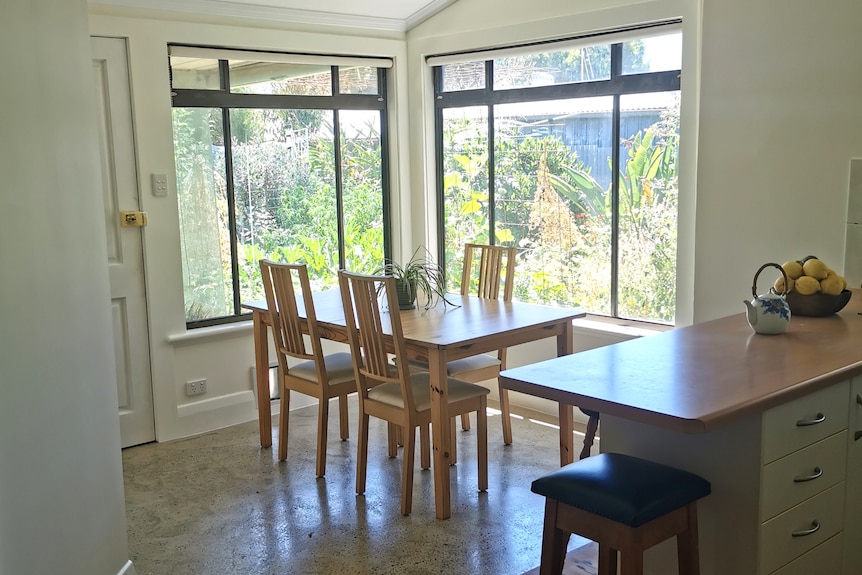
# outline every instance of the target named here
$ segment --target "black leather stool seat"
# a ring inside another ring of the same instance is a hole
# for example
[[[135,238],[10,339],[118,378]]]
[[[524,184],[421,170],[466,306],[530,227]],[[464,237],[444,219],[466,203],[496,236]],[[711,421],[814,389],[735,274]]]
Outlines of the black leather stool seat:
[[[692,473],[632,456],[614,453],[603,453],[576,462],[535,480],[530,487],[532,491],[546,497],[632,527],[637,527],[706,496],[712,491],[708,481]]]

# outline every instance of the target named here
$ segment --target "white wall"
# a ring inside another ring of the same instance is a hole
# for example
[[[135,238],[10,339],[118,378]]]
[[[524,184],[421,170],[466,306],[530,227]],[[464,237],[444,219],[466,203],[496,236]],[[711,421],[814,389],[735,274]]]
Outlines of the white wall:
[[[697,188],[695,320],[705,320],[742,310],[741,299],[750,298],[752,278],[760,264],[816,255],[841,272],[843,266],[850,158],[862,156],[862,34],[857,30],[862,19],[862,3],[857,0],[835,0],[825,4],[807,0],[789,3],[778,0],[703,0],[703,18],[699,153]]]
[[[106,575],[135,573],[128,559],[115,377],[105,234],[101,203],[101,184],[85,0],[4,0],[0,22],[0,168],[4,180],[0,193],[0,469],[0,574],[35,574]]]

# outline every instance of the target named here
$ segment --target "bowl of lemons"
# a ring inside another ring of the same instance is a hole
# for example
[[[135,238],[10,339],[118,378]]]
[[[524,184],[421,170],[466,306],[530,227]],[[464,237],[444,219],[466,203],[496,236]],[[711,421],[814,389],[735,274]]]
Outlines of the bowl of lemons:
[[[787,277],[788,286],[784,285],[784,277],[779,277],[772,288],[778,293],[786,293],[786,299],[790,307],[792,315],[815,317],[821,317],[834,314],[844,308],[852,296],[852,292],[846,289],[846,280],[815,256],[808,256],[801,260],[792,260],[781,265]]]

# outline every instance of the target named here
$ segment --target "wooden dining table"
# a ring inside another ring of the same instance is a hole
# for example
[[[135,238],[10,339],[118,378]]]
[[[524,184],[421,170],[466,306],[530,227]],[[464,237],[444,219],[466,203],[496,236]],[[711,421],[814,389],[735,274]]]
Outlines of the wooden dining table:
[[[431,393],[433,459],[436,518],[444,519],[450,518],[450,468],[452,438],[448,410],[448,388],[446,365],[450,361],[551,337],[556,337],[556,356],[573,353],[572,320],[586,315],[580,309],[555,307],[519,302],[506,302],[470,296],[447,294],[446,299],[426,310],[421,305],[415,309],[400,311],[408,357],[428,362]],[[267,332],[270,321],[266,301],[255,301],[242,304],[253,316],[257,396],[258,403],[261,447],[272,446],[272,428],[269,386],[269,345]],[[313,294],[315,311],[322,338],[338,342],[347,342],[347,332],[339,290],[327,290]],[[561,437],[568,437],[567,445],[561,445],[561,449],[573,450],[573,411],[571,406],[560,405]]]

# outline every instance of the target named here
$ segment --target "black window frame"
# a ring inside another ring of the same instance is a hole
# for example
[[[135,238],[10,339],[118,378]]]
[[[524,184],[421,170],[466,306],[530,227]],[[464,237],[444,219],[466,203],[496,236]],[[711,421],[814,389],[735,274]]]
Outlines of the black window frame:
[[[493,57],[485,60],[485,83],[483,88],[457,91],[443,91],[443,65],[433,66],[436,197],[437,221],[437,259],[445,269],[445,233],[443,121],[444,110],[448,108],[486,107],[488,120],[488,236],[491,244],[495,244],[495,151],[494,106],[502,104],[607,96],[613,97],[612,140],[619,143],[621,118],[620,97],[624,95],[676,91],[681,91],[681,69],[637,74],[622,74],[623,42],[613,42],[611,46],[610,78],[608,79],[519,88],[494,89]],[[611,181],[612,222],[611,257],[610,317],[618,317],[619,219],[619,181],[614,176]],[[528,45],[537,53],[554,51],[558,45],[581,38],[568,38]],[[681,20],[673,20],[636,28],[628,32],[644,31],[646,36],[651,28],[673,26],[681,27]],[[611,174],[619,174],[621,160],[618,145],[612,146]],[[594,44],[601,44],[603,33],[588,36]]]
[[[391,210],[388,113],[388,69],[383,67],[377,67],[378,94],[339,94],[339,66],[331,65],[332,94],[328,95],[289,95],[255,94],[231,92],[229,60],[218,57],[219,65],[220,89],[204,89],[171,88],[171,108],[217,108],[221,110],[223,135],[225,143],[225,163],[230,241],[233,308],[233,315],[189,321],[185,321],[187,329],[205,327],[249,320],[252,312],[242,310],[240,298],[240,280],[231,145],[230,109],[239,108],[274,109],[313,109],[333,112],[334,163],[336,198],[338,256],[339,268],[345,268],[345,250],[343,200],[343,183],[341,159],[339,110],[376,110],[380,112],[381,179],[384,258],[391,258],[391,234],[390,230]],[[224,52],[225,48],[194,46],[186,44],[168,44],[172,46],[208,48]],[[260,52],[263,58],[267,52]]]

